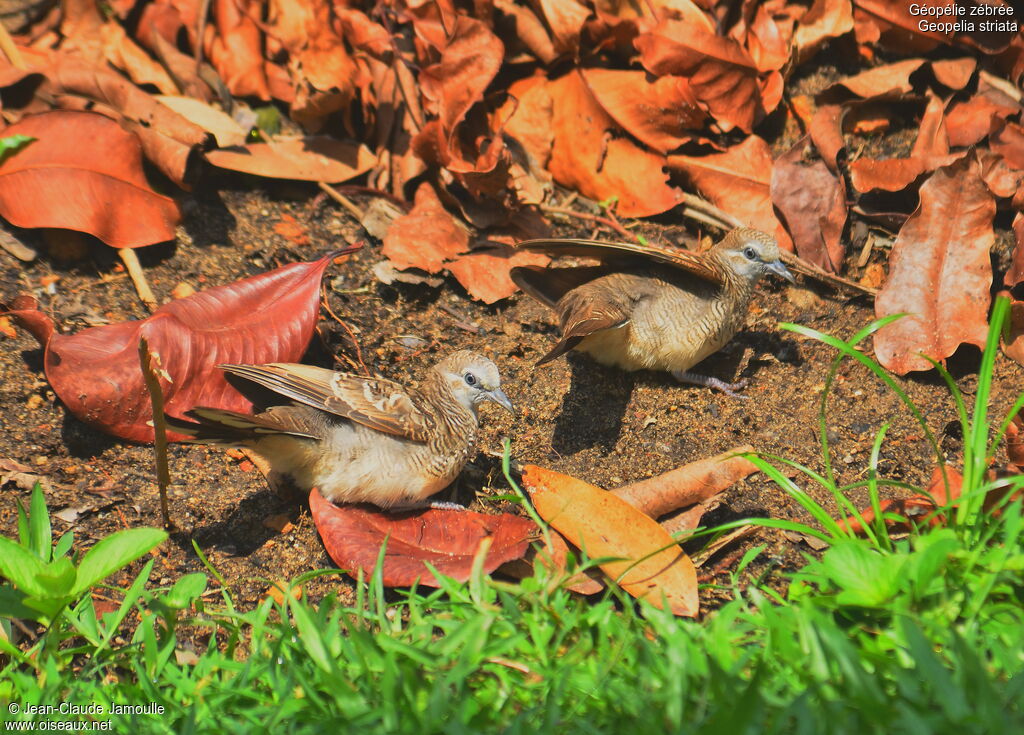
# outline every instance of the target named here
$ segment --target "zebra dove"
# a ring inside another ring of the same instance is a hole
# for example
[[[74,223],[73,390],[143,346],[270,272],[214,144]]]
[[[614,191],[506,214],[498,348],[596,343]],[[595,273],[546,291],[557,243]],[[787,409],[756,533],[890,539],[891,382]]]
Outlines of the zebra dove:
[[[368,502],[388,510],[425,506],[425,499],[451,484],[469,459],[477,438],[479,404],[490,400],[513,412],[513,405],[500,387],[499,371],[490,359],[469,351],[458,351],[431,367],[418,389],[407,389],[392,381],[345,374],[313,366],[285,363],[261,365],[220,365],[222,369],[260,385],[296,402],[289,405],[275,406],[253,416],[220,409],[197,407],[186,413],[195,423],[167,417],[172,429],[190,437],[186,442],[248,447],[264,457],[276,473],[290,477],[296,485],[307,490],[315,486],[331,502]]]
[[[531,296],[556,310],[563,335],[555,346],[537,362],[544,365],[572,349],[585,350],[599,362],[629,371],[648,369],[668,371],[679,380],[715,388],[731,395],[745,382],[730,384],[715,378],[689,372],[690,368],[723,347],[743,325],[755,284],[764,275],[771,272],[793,282],[793,277],[780,260],[780,251],[773,237],[754,229],[744,228],[733,230],[712,248],[704,253],[642,245],[570,239],[542,239],[520,242],[518,248],[554,255],[579,255],[602,260],[602,265],[572,268],[516,267],[511,272],[512,280]]]

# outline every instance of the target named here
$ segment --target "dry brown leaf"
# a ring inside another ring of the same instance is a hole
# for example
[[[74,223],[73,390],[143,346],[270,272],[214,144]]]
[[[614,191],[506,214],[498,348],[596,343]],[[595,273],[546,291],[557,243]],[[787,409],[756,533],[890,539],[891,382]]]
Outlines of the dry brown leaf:
[[[920,204],[901,229],[889,258],[889,278],[876,298],[875,308],[878,318],[897,313],[908,314],[878,331],[875,337],[875,351],[880,363],[897,374],[930,369],[931,365],[919,352],[937,361],[947,359],[963,342],[983,347],[986,341],[989,294],[992,278],[989,251],[994,242],[993,222],[995,202],[980,175],[980,165],[975,155],[969,155],[959,161],[937,170],[920,189]]]
[[[383,241],[382,253],[397,269],[417,268],[430,273],[437,273],[444,269],[446,262],[467,251],[469,244],[469,234],[444,207],[433,188],[428,182],[422,182],[417,190],[413,208],[409,213],[395,219],[388,229]]]
[[[1021,110],[1019,105],[997,99],[989,95],[980,93],[965,101],[954,103],[946,116],[946,124],[951,146],[965,147],[978,143],[988,135],[992,126],[992,117],[1005,118]]]
[[[575,0],[538,0],[538,4],[552,34],[556,49],[561,53],[576,51],[579,45],[580,30],[591,13],[589,9]]]
[[[753,134],[741,143],[721,153],[698,157],[676,155],[667,157],[669,166],[684,173],[700,193],[719,208],[738,218],[747,225],[775,235],[781,249],[792,251],[793,245],[788,233],[775,216],[770,193],[772,162],[770,151],[766,142]]]
[[[798,64],[810,59],[828,40],[844,35],[854,29],[853,16],[850,0],[814,0],[812,6],[801,19],[794,33],[793,40],[796,50],[796,60]]]
[[[755,451],[751,445],[742,445],[708,459],[691,462],[668,472],[612,490],[613,493],[645,514],[655,519],[672,511],[702,502],[715,495],[758,470],[749,459],[735,455]]]
[[[973,75],[977,67],[977,61],[973,58],[967,57],[958,59],[935,60],[931,62],[931,69],[937,81],[947,87],[954,90],[960,90],[966,87]]]
[[[962,487],[962,475],[954,468],[946,466],[944,475],[941,467],[934,468],[930,483],[925,494],[916,494],[908,498],[900,499],[883,499],[878,503],[883,514],[892,513],[903,517],[901,521],[885,520],[886,526],[893,531],[908,531],[914,520],[920,520],[933,513],[937,508],[951,503],[954,508],[960,495]],[[838,525],[842,528],[860,534],[864,533],[864,527],[873,523],[875,516],[873,508],[867,508],[855,516],[839,520]],[[946,521],[942,515],[933,515],[928,522],[931,527],[941,525]]]
[[[1004,285],[1011,288],[1024,281],[1024,213],[1018,211],[1012,223],[1012,227],[1015,238],[1015,245],[1012,257],[1011,265],[1004,278]]]
[[[772,170],[771,195],[773,203],[782,216],[792,238],[797,253],[801,258],[830,272],[840,272],[845,254],[845,247],[841,241],[847,217],[845,184],[822,162],[804,163],[802,159],[808,141],[806,137],[796,143],[791,149],[776,160]]]
[[[702,103],[725,131],[737,127],[749,133],[766,112],[758,80],[758,69],[753,59],[736,41],[706,31],[695,25],[673,20],[662,20],[651,32],[640,34],[635,41],[643,66],[657,76],[675,75],[687,78],[694,96]]]
[[[269,100],[271,96],[265,69],[262,48],[262,32],[253,18],[261,17],[261,0],[213,0],[213,24],[206,25],[206,38],[202,39],[207,55],[232,94],[237,97],[253,96],[263,100]]]
[[[655,521],[615,495],[575,478],[528,464],[523,471],[523,482],[539,515],[591,558],[612,557],[618,560],[602,564],[601,569],[631,595],[662,609],[663,599],[675,615],[694,617],[699,613],[696,572],[692,562],[668,533]]]
[[[616,214],[627,217],[641,217],[662,213],[674,207],[680,200],[680,192],[667,184],[664,157],[644,150],[628,139],[616,135],[619,129],[611,117],[607,115],[588,90],[579,71],[572,72],[548,84],[548,92],[552,101],[554,141],[548,169],[559,183],[597,201],[617,198]]]
[[[844,108],[839,105],[821,105],[816,111],[808,127],[808,133],[828,169],[834,173],[838,173],[837,159],[839,154],[846,145],[842,133],[843,118],[845,113]]]
[[[142,153],[138,139],[107,117],[89,112],[53,111],[27,117],[4,130],[5,135],[26,135],[36,140],[0,164],[0,214],[19,227],[63,228],[92,234],[114,248],[137,247],[173,240],[180,213],[174,200],[158,194],[149,187],[142,169]]]
[[[668,75],[651,79],[642,71],[603,69],[581,69],[584,80],[596,100],[623,129],[658,152],[666,153],[692,140],[695,136],[691,131],[699,129],[708,117],[700,107],[685,78]]]
[[[192,97],[157,95],[155,99],[212,135],[219,147],[241,146],[245,144],[249,133],[229,115],[221,110],[217,109],[206,103]]]
[[[839,80],[825,91],[834,90],[838,87],[842,87],[857,96],[863,98],[876,97],[892,93],[906,94],[912,91],[912,86],[908,78],[925,63],[924,59],[916,58],[901,61],[873,68],[855,75]]]
[[[474,299],[490,304],[510,296],[519,289],[509,278],[510,268],[528,265],[546,265],[551,259],[542,254],[522,251],[501,243],[490,243],[485,247],[478,247],[447,264],[447,268]]]
[[[220,168],[271,178],[289,179],[330,183],[339,183],[363,174],[374,166],[378,160],[366,146],[337,140],[326,136],[311,136],[303,138],[280,138],[267,143],[255,143],[210,151],[205,155],[210,162]]]
[[[862,36],[862,31],[858,28],[858,41],[879,41],[897,51],[905,54],[909,48],[918,53],[930,50],[940,43],[961,43],[978,49],[985,53],[998,53],[1006,49],[1016,34],[1017,26],[1014,22],[1012,31],[981,30],[981,24],[971,21],[971,28],[965,33],[943,30],[922,29],[921,21],[934,21],[936,16],[926,16],[914,9],[930,6],[922,3],[896,2],[889,0],[855,0],[855,20],[861,24],[874,26],[870,36]],[[945,16],[937,19],[942,22],[952,22],[948,19],[972,21],[970,16]],[[951,0],[939,3],[933,3],[930,7],[952,6]]]

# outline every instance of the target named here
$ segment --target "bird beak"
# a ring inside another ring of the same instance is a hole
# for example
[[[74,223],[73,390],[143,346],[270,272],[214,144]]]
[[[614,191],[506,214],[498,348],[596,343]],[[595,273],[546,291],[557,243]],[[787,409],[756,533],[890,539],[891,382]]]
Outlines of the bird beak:
[[[488,399],[500,405],[514,415],[516,414],[515,408],[510,400],[504,392],[500,388],[496,388],[495,390],[487,392],[486,395]]]
[[[786,267],[780,259],[773,262],[765,264],[767,269],[773,273],[780,276],[790,282],[795,284],[795,280],[792,274]]]

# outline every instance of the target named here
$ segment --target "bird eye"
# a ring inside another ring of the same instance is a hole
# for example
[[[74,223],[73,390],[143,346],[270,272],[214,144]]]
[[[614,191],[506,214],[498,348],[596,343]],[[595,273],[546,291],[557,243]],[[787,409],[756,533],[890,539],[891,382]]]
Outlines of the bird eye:
[[[752,260],[757,260],[757,254],[755,250],[751,247],[746,247],[743,252],[743,254],[747,259]]]
[[[475,376],[471,373],[466,373],[464,377],[466,384],[470,386],[474,386],[477,384],[477,380]]]

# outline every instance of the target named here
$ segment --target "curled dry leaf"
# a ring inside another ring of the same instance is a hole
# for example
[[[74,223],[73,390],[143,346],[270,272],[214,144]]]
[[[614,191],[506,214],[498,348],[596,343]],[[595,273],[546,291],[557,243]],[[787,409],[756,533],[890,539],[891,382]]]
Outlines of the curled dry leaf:
[[[19,227],[63,228],[89,233],[115,248],[136,247],[173,240],[180,214],[174,200],[156,193],[149,186],[142,169],[142,153],[139,140],[111,119],[95,113],[66,111],[52,111],[26,117],[4,130],[4,135],[27,135],[37,140],[0,164],[0,215]]]
[[[665,602],[675,615],[695,617],[699,610],[696,571],[692,562],[667,531],[654,520],[614,494],[572,477],[532,465],[524,467],[523,480],[538,514],[572,543],[592,558],[611,557],[616,560],[601,564],[601,569],[631,595],[661,608]]]
[[[271,95],[263,61],[261,32],[254,18],[260,18],[262,13],[260,0],[213,0],[213,24],[206,26],[205,38],[199,40],[204,44],[207,56],[232,94],[237,97],[257,97],[262,100],[269,100]]]
[[[772,164],[771,154],[766,141],[752,134],[741,143],[720,153],[699,157],[676,155],[667,157],[669,166],[684,173],[701,194],[719,208],[735,216],[747,225],[775,235],[780,247],[792,252],[793,245],[788,233],[775,216],[770,191]]]
[[[477,248],[447,264],[447,268],[474,299],[490,304],[513,295],[519,288],[510,280],[509,271],[514,267],[532,265],[545,266],[551,259],[543,254],[523,251],[501,243],[491,243],[487,247]]]
[[[423,586],[438,587],[440,583],[425,564],[430,564],[440,573],[464,582],[469,579],[477,555],[483,553],[482,569],[488,574],[502,564],[523,557],[531,540],[537,536],[537,527],[532,521],[512,514],[485,514],[473,512],[431,509],[409,513],[385,513],[354,505],[334,506],[314,488],[309,497],[311,514],[328,554],[339,567],[353,575],[362,571],[367,578],[374,573],[381,547],[386,543],[381,574],[385,586],[406,586],[418,583]]]
[[[839,37],[853,30],[854,24],[850,0],[814,0],[813,4],[800,20],[793,36],[797,63],[801,63],[811,58],[829,39]]]
[[[968,100],[954,103],[946,116],[946,123],[950,145],[960,147],[966,147],[978,143],[988,135],[993,125],[993,117],[1004,119],[1020,110],[1020,106],[1011,100],[1006,101],[980,92]]]
[[[878,318],[903,312],[907,315],[879,330],[873,339],[879,363],[900,376],[914,370],[928,370],[932,366],[921,354],[938,361],[948,358],[963,342],[984,347],[987,331],[986,323],[992,274],[989,252],[994,242],[993,220],[996,203],[981,177],[978,159],[972,154],[935,172],[920,189],[920,204],[901,229],[889,258],[889,278],[876,298],[875,308]]]
[[[286,179],[332,183],[339,183],[361,175],[375,166],[378,161],[371,151],[363,145],[341,141],[325,136],[311,136],[303,138],[284,138],[265,143],[255,143],[210,151],[205,155],[210,162],[220,168],[271,178]]]
[[[808,139],[804,138],[797,142],[789,151],[778,158],[772,170],[771,189],[772,201],[780,213],[792,237],[797,254],[805,260],[830,272],[839,272],[846,250],[841,240],[847,217],[845,184],[822,162],[804,163],[802,159]]]
[[[1024,213],[1018,212],[1015,216],[1012,225],[1015,238],[1015,244],[1012,256],[1011,265],[1004,278],[1004,285],[1011,288],[1024,281]]]
[[[658,152],[666,153],[697,137],[691,131],[700,129],[708,116],[699,106],[686,78],[668,75],[651,79],[642,71],[603,69],[582,69],[581,73],[589,89],[603,109],[625,130]]]
[[[202,101],[191,97],[159,95],[155,98],[162,104],[168,107],[205,130],[215,138],[217,146],[222,147],[239,146],[244,145],[247,139],[248,131],[226,113]]]
[[[839,154],[845,146],[845,142],[842,132],[842,124],[845,111],[840,105],[822,105],[815,112],[808,127],[808,134],[829,170],[834,173],[838,173],[837,159]]]
[[[32,333],[44,348],[44,366],[49,383],[71,413],[87,424],[127,440],[146,442],[153,441],[151,402],[139,369],[138,344],[142,335],[163,359],[163,367],[171,380],[161,379],[167,414],[180,417],[197,404],[244,412],[253,404],[227,383],[218,363],[294,362],[302,356],[312,336],[319,309],[319,290],[322,273],[338,253],[332,253],[316,261],[294,264],[170,302],[156,310],[150,318],[89,328],[72,335],[56,334],[53,320],[39,309],[33,297],[18,297],[8,313],[22,326]]]
[[[831,92],[841,87],[861,98],[878,97],[889,93],[906,94],[913,90],[909,77],[925,63],[924,59],[914,58],[876,67],[847,78],[841,79],[825,91]]]
[[[736,455],[755,451],[751,445],[742,445],[713,457],[692,462],[670,471],[651,478],[620,487],[610,491],[648,516],[656,518],[675,510],[699,503],[717,494],[758,470],[748,458]]]
[[[766,112],[758,79],[758,69],[753,59],[735,40],[717,35],[695,24],[672,20],[662,20],[651,32],[640,34],[634,42],[645,69],[658,76],[675,75],[686,77],[694,95],[726,131],[736,127],[749,133]]]
[[[469,234],[444,207],[430,183],[424,181],[417,190],[413,208],[410,212],[395,219],[388,229],[383,242],[382,253],[397,269],[418,268],[429,273],[437,273],[444,269],[445,263],[467,250],[469,245]]]
[[[970,81],[977,67],[977,61],[973,58],[968,57],[957,59],[936,60],[931,62],[931,69],[937,81],[947,87],[954,90],[964,89]]]
[[[617,199],[615,214],[626,217],[641,217],[662,213],[675,206],[681,198],[679,191],[668,185],[664,157],[642,149],[627,138],[614,136],[619,128],[588,90],[581,73],[577,70],[547,84],[552,105],[554,138],[548,169],[559,183],[597,201]]]

